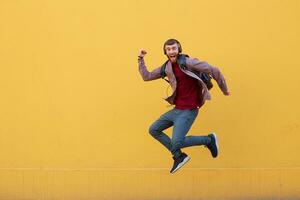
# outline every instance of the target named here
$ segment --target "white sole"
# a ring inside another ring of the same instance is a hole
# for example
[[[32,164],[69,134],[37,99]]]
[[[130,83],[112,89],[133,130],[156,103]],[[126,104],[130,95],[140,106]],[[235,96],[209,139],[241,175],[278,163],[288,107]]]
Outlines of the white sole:
[[[188,155],[175,169],[172,173],[171,171],[172,175],[174,173],[179,169],[190,160],[190,158]]]
[[[218,155],[219,153],[219,148],[217,136],[215,133],[211,133],[214,135],[215,141],[217,147]]]

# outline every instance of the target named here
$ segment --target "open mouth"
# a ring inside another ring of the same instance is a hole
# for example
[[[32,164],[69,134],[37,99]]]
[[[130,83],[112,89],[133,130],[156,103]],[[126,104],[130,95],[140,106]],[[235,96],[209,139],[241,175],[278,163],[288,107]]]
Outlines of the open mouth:
[[[169,58],[172,59],[176,59],[176,55],[170,55]]]

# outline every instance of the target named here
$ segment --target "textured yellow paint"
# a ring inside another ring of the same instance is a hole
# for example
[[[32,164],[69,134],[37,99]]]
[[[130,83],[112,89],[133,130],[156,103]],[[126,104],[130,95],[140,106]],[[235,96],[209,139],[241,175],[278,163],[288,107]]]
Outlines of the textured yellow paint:
[[[299,0],[209,1],[188,0],[184,1],[151,1],[137,0],[115,1],[1,0],[0,6],[0,89],[2,97],[0,101],[0,199],[130,199],[226,199],[242,198],[246,199],[269,198],[300,198],[298,186],[300,182],[299,171],[300,164],[299,149],[300,90],[299,67],[300,41],[299,37],[300,5]],[[205,134],[216,130],[220,141],[220,156],[216,159],[211,158],[207,149],[196,147],[185,150],[192,158],[186,167],[173,176],[168,173],[172,160],[170,154],[147,133],[149,125],[164,112],[171,108],[160,98],[166,97],[167,85],[163,80],[146,83],[142,81],[137,69],[137,51],[144,47],[148,52],[146,60],[149,70],[159,66],[165,61],[161,46],[165,40],[174,37],[181,41],[184,52],[219,67],[225,76],[232,95],[228,97],[223,96],[215,84],[212,94],[213,100],[204,106],[191,130],[191,134]]]

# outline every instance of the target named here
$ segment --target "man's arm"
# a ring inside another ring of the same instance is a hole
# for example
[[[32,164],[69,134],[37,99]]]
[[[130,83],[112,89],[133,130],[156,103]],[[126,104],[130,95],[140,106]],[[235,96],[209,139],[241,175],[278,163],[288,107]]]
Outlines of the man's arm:
[[[147,52],[144,50],[140,50],[138,57],[138,59],[139,71],[144,81],[149,81],[154,80],[162,77],[160,73],[161,67],[155,69],[151,72],[148,71],[146,65],[145,67],[144,56],[145,56]]]
[[[205,73],[209,74],[215,79],[218,84],[219,87],[222,91],[224,95],[228,95],[230,94],[228,90],[226,82],[224,77],[218,68],[211,65],[204,61],[199,61],[198,59],[194,58],[187,58],[186,65],[187,63],[187,67],[191,69],[196,71]]]

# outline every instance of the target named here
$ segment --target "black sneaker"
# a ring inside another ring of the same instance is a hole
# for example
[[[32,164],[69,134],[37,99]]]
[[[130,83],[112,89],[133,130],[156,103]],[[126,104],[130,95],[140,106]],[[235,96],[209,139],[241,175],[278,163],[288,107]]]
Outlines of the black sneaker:
[[[210,150],[212,157],[216,158],[218,155],[218,148],[219,150],[218,144],[217,137],[215,133],[211,133],[213,134],[210,134],[207,136],[211,138],[211,142],[207,145],[205,146]]]
[[[179,157],[175,159],[176,158],[172,158],[174,159],[174,163],[172,168],[170,172],[170,173],[174,173],[179,169],[190,160],[190,157],[188,156],[184,153],[182,153]]]

